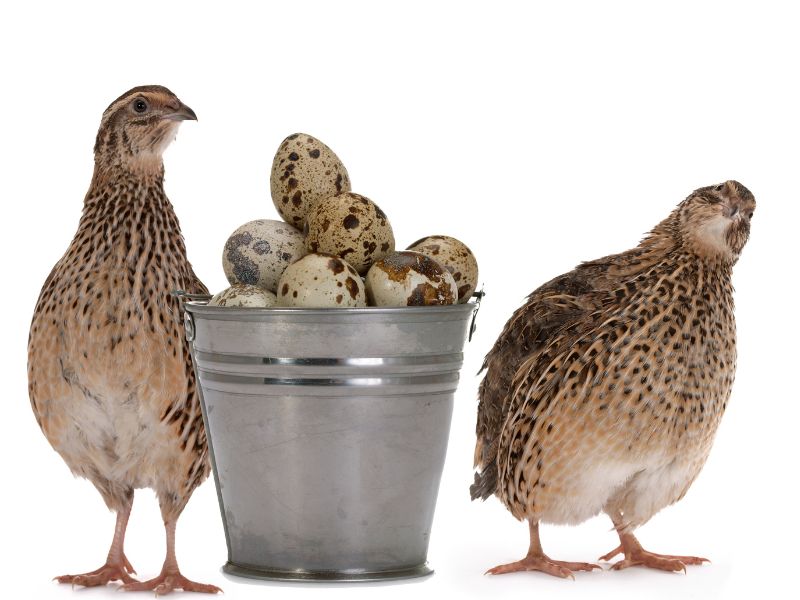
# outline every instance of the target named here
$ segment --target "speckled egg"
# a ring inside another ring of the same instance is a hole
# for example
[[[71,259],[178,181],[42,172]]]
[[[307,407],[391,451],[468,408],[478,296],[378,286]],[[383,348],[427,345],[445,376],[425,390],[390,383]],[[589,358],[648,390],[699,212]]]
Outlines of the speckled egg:
[[[458,296],[458,290],[453,276],[441,265],[429,257],[417,252],[407,251],[399,251],[376,261],[369,271],[366,278],[366,288],[369,301],[373,306],[425,306],[454,304]]]
[[[207,305],[212,306],[239,307],[268,307],[275,306],[277,302],[277,298],[275,294],[262,288],[256,286],[243,284],[236,284],[213,296]]]
[[[288,137],[281,143],[273,161],[270,181],[272,199],[279,213],[284,220],[299,229],[304,229],[307,214],[316,202],[337,193],[351,191],[350,179],[346,169],[335,153],[326,145],[319,140],[307,134],[297,133]]]
[[[238,228],[228,239],[223,250],[223,269],[230,284],[240,283],[258,286],[273,292],[277,291],[278,282],[284,270],[293,262],[306,254],[303,234],[292,226],[280,221],[263,219],[249,222]]]
[[[453,237],[440,235],[432,235],[419,240],[410,245],[407,250],[419,252],[435,260],[451,273],[458,287],[458,303],[466,303],[470,299],[478,284],[478,265],[475,257],[471,250],[461,241]]]
[[[288,306],[314,308],[339,307],[366,307],[366,295],[363,281],[351,264],[332,254],[315,253],[307,255],[287,268],[280,280],[278,288],[278,306]]]
[[[321,252],[334,254],[348,261],[361,274],[365,274],[376,260],[392,253],[396,247],[392,228],[384,212],[371,200],[361,195],[351,192],[346,192],[322,200],[316,204],[308,216],[308,230],[306,240],[306,247],[309,252]]]

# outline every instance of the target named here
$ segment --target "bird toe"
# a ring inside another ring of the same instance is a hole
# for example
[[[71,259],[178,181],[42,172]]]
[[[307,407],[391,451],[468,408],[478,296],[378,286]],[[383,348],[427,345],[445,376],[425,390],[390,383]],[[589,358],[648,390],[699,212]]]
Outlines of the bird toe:
[[[102,567],[94,571],[82,574],[57,576],[54,580],[62,584],[71,584],[72,586],[89,587],[96,587],[105,585],[113,581],[121,581],[125,584],[133,583],[137,581],[129,575],[128,565],[116,564],[107,564]]]

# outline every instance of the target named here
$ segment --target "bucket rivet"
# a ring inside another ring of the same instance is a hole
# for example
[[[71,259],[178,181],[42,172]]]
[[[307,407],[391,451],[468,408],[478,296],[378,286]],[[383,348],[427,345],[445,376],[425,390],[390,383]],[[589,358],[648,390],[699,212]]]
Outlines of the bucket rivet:
[[[184,318],[185,336],[188,342],[193,342],[195,338],[195,328],[192,315],[187,311],[184,314]]]

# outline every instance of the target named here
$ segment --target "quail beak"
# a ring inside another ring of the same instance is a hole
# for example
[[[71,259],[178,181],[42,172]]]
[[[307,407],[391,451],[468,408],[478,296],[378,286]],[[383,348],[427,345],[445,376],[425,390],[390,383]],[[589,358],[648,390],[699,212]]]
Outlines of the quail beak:
[[[193,110],[185,104],[181,103],[179,108],[173,112],[165,113],[162,118],[169,120],[175,121],[192,120],[197,120],[197,116]]]

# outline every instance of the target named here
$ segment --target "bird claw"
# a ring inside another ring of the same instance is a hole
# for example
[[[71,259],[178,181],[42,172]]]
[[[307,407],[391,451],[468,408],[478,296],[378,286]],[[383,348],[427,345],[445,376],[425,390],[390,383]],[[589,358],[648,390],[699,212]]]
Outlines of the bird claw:
[[[128,560],[127,557],[123,556],[124,566],[124,568],[127,573],[131,575],[136,575],[137,573],[134,568]]]
[[[162,573],[158,577],[144,582],[134,581],[130,583],[123,585],[120,589],[127,592],[132,591],[154,591],[156,597],[166,595],[178,589],[188,592],[211,593],[218,593],[222,592],[221,588],[208,584],[203,584],[192,581],[183,576],[180,572],[172,573]]]
[[[561,561],[553,560],[544,555],[533,555],[516,562],[500,565],[489,570],[484,574],[497,575],[522,571],[539,571],[554,576],[566,579],[567,578],[575,579],[574,571],[591,571],[595,569],[602,569],[599,565],[588,563]]]
[[[705,562],[710,562],[707,558],[688,556],[664,555],[658,554],[643,550],[634,550],[627,556],[610,567],[613,570],[622,570],[634,566],[641,566],[666,571],[687,573],[687,565],[701,565]],[[605,555],[608,556],[614,556],[615,554]]]
[[[112,581],[120,581],[126,584],[134,583],[137,581],[128,574],[135,572],[128,561],[124,558],[124,564],[111,564],[107,563],[95,571],[76,575],[65,575],[52,578],[60,584],[71,584],[73,590],[76,586],[85,587],[96,587],[105,585]]]
[[[618,555],[623,553],[624,551],[621,545],[618,545],[615,549],[604,555],[598,558],[598,560],[603,561],[608,561]]]
[[[650,562],[646,562],[639,560],[635,560],[623,559],[612,565],[611,570],[619,571],[634,566],[642,566],[659,570],[675,572],[683,571],[685,575],[687,572],[685,564],[677,560],[672,560],[659,563]]]

